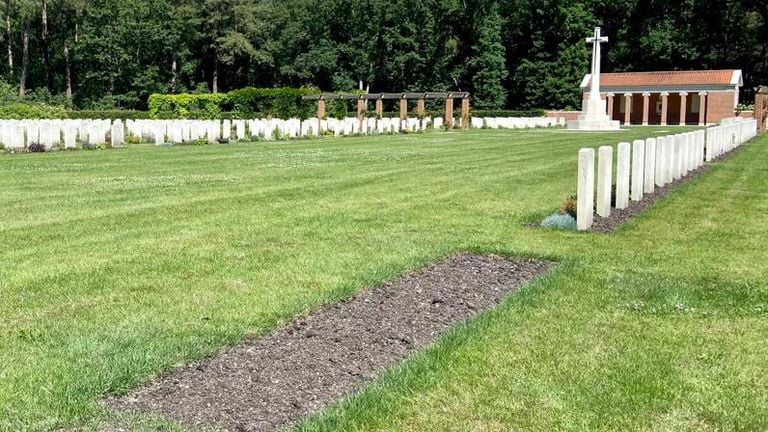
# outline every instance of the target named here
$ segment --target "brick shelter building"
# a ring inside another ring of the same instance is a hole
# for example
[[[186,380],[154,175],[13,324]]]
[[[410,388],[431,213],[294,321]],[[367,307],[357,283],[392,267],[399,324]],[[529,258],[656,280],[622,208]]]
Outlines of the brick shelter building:
[[[648,72],[602,73],[600,87],[602,97],[606,100],[607,110],[611,119],[620,121],[624,124],[649,124],[668,125],[695,124],[702,125],[719,122],[723,118],[732,117],[739,102],[739,88],[743,86],[742,70],[704,70],[700,71],[670,71]],[[592,75],[586,74],[581,85],[584,97],[588,97]]]

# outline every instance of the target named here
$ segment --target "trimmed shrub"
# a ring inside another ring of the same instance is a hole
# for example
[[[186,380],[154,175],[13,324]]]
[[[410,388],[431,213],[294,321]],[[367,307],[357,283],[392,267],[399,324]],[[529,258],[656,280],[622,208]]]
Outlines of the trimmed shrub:
[[[471,110],[470,115],[476,117],[543,117],[546,115],[546,111],[542,109],[532,109],[528,110]],[[458,110],[454,109],[454,113],[461,112]]]
[[[302,96],[321,93],[317,89],[275,88],[255,88],[249,87],[222,94],[154,94],[150,96],[148,101],[150,117],[156,119],[217,119],[221,118],[238,119],[246,119],[269,116],[286,119],[293,117],[304,119],[314,116],[316,104],[311,102],[301,100]]]
[[[541,109],[535,109],[531,110],[470,110],[470,117],[515,117],[519,118],[523,117],[527,118],[540,117],[544,117],[546,114],[545,110]],[[427,117],[443,117],[445,112],[444,110],[427,110],[424,115]],[[399,111],[389,111],[384,113],[384,117],[399,117]],[[458,118],[461,114],[460,107],[454,106],[454,117]],[[409,117],[416,117],[414,106],[409,106]],[[372,115],[372,111],[367,114]]]
[[[27,119],[61,119],[66,118],[66,112],[64,108],[39,104],[34,104],[22,102],[18,102],[0,106],[0,118],[5,119],[14,119],[18,120]]]
[[[546,218],[541,222],[541,226],[545,228],[550,228],[568,230],[577,230],[577,222],[575,218],[569,214],[565,214],[555,213]]]
[[[233,115],[239,118],[250,118],[271,116],[284,119],[293,117],[305,119],[314,115],[316,104],[309,101],[302,101],[302,96],[315,94],[319,94],[320,90],[303,88],[299,89],[293,88],[255,88],[249,87],[231,91],[228,95]]]
[[[27,148],[29,152],[34,153],[41,153],[46,151],[46,149],[44,145],[39,143],[31,143]]]
[[[133,120],[150,119],[151,117],[149,111],[126,110],[79,110],[75,111],[66,111],[66,117],[72,119],[112,119]]]
[[[148,100],[149,112],[150,117],[154,119],[216,119],[221,118],[222,108],[228,105],[228,96],[225,94],[188,94],[154,94],[150,96]]]

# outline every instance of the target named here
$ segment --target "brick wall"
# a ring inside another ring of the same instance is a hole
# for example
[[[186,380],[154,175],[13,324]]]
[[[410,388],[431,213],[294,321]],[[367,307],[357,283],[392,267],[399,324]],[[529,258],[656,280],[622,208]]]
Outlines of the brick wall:
[[[546,111],[546,117],[551,118],[556,118],[563,117],[567,121],[572,121],[577,120],[581,112],[577,111]]]
[[[707,123],[716,123],[725,118],[733,117],[735,115],[734,110],[734,101],[735,96],[733,91],[726,92],[709,92],[707,99]]]

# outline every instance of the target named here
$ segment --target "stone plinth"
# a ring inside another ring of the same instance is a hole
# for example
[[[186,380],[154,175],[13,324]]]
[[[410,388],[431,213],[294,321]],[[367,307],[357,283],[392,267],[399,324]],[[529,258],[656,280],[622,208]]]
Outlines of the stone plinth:
[[[567,129],[571,130],[586,131],[616,131],[620,130],[620,122],[611,120],[606,113],[606,107],[605,103],[602,99],[596,100],[587,99],[583,103],[583,109],[582,113],[577,120],[567,122]]]

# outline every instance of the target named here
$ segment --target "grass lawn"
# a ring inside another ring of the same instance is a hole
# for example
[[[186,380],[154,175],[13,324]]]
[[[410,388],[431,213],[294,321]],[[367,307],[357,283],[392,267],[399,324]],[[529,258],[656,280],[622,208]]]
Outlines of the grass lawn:
[[[381,377],[371,388],[301,426],[307,430],[766,430],[768,422],[768,137],[761,138],[704,174],[613,235],[570,233],[527,228],[527,223],[548,213],[576,189],[576,150],[656,135],[655,128],[637,128],[618,134],[570,134],[560,130],[490,131],[317,140],[292,143],[160,148],[139,145],[116,151],[0,156],[0,430],[42,430],[64,427],[95,427],[114,420],[96,404],[102,395],[124,392],[166,370],[268,330],[287,319],[460,250],[550,258],[562,262],[555,271],[512,296],[499,307],[442,338],[438,344]],[[158,419],[119,419],[137,428],[174,427]]]

